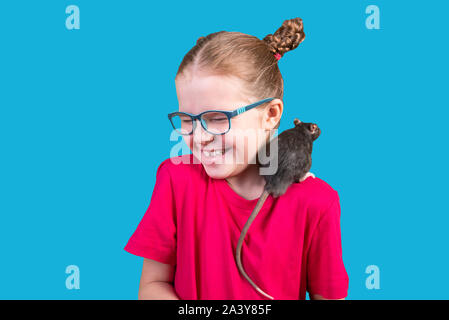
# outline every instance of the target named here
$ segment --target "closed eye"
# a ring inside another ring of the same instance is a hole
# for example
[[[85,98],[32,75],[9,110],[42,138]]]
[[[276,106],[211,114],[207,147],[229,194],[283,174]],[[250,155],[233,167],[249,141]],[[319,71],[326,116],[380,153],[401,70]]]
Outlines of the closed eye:
[[[213,121],[218,122],[223,121],[227,121],[227,118],[219,118],[215,119],[211,119],[208,121]]]

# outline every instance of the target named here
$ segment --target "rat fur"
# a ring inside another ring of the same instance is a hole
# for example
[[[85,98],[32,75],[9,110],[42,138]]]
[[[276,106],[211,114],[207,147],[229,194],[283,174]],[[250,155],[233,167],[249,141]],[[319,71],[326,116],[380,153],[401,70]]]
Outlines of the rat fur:
[[[284,131],[276,137],[278,146],[278,150],[277,154],[270,154],[269,141],[266,149],[269,162],[263,165],[259,163],[261,167],[269,166],[273,158],[277,156],[278,167],[276,173],[272,175],[263,175],[266,182],[264,190],[241,232],[236,248],[236,253],[235,257],[238,268],[240,272],[251,285],[262,295],[270,299],[275,299],[263,291],[254,283],[244,270],[241,259],[241,250],[246,233],[270,194],[275,198],[283,195],[292,183],[299,183],[305,180],[309,176],[316,177],[309,171],[312,164],[312,158],[311,158],[313,143],[319,136],[321,132],[320,128],[314,123],[303,123],[295,117],[294,122],[295,127]]]

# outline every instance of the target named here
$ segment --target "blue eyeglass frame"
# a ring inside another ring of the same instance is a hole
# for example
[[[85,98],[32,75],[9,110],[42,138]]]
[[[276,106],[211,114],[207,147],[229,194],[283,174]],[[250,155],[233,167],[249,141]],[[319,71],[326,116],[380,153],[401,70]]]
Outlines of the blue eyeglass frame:
[[[174,129],[179,133],[175,127],[171,120],[173,116],[180,115],[187,115],[191,117],[193,122],[192,126],[192,130],[189,134],[184,134],[180,133],[182,135],[191,135],[196,128],[196,120],[199,120],[204,130],[211,134],[216,135],[222,135],[228,133],[231,128],[231,123],[230,119],[245,112],[254,108],[264,103],[271,101],[276,98],[272,97],[271,98],[267,98],[246,106],[238,108],[232,111],[216,110],[207,110],[197,115],[184,112],[173,112],[168,114],[168,118]],[[201,120],[202,115],[209,112],[220,112],[226,115],[228,119],[229,127],[227,131],[222,133],[213,133],[207,130]]]

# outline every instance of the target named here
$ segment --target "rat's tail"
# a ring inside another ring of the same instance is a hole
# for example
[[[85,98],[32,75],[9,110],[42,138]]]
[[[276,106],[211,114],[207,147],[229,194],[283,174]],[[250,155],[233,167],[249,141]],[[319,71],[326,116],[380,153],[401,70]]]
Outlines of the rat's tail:
[[[241,258],[241,251],[244,239],[247,232],[253,221],[256,217],[263,205],[265,201],[269,194],[265,189],[256,205],[254,209],[243,228],[240,235],[236,248],[236,262],[240,272],[253,287],[260,293],[266,297],[273,300],[274,298],[263,291],[252,281],[246,273],[242,265]]]

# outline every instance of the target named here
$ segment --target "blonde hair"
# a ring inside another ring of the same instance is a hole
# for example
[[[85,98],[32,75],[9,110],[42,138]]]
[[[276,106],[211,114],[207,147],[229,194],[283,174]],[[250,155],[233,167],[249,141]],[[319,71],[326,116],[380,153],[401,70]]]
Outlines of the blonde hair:
[[[219,31],[199,38],[194,46],[184,57],[178,69],[175,79],[181,76],[188,68],[192,68],[196,71],[211,75],[232,76],[239,78],[244,84],[243,90],[256,99],[261,99],[273,97],[283,100],[283,79],[274,55],[278,53],[282,57],[285,53],[294,49],[304,40],[305,36],[303,29],[303,23],[301,17],[283,21],[282,26],[273,34],[269,34],[261,40],[254,36],[238,32]]]

